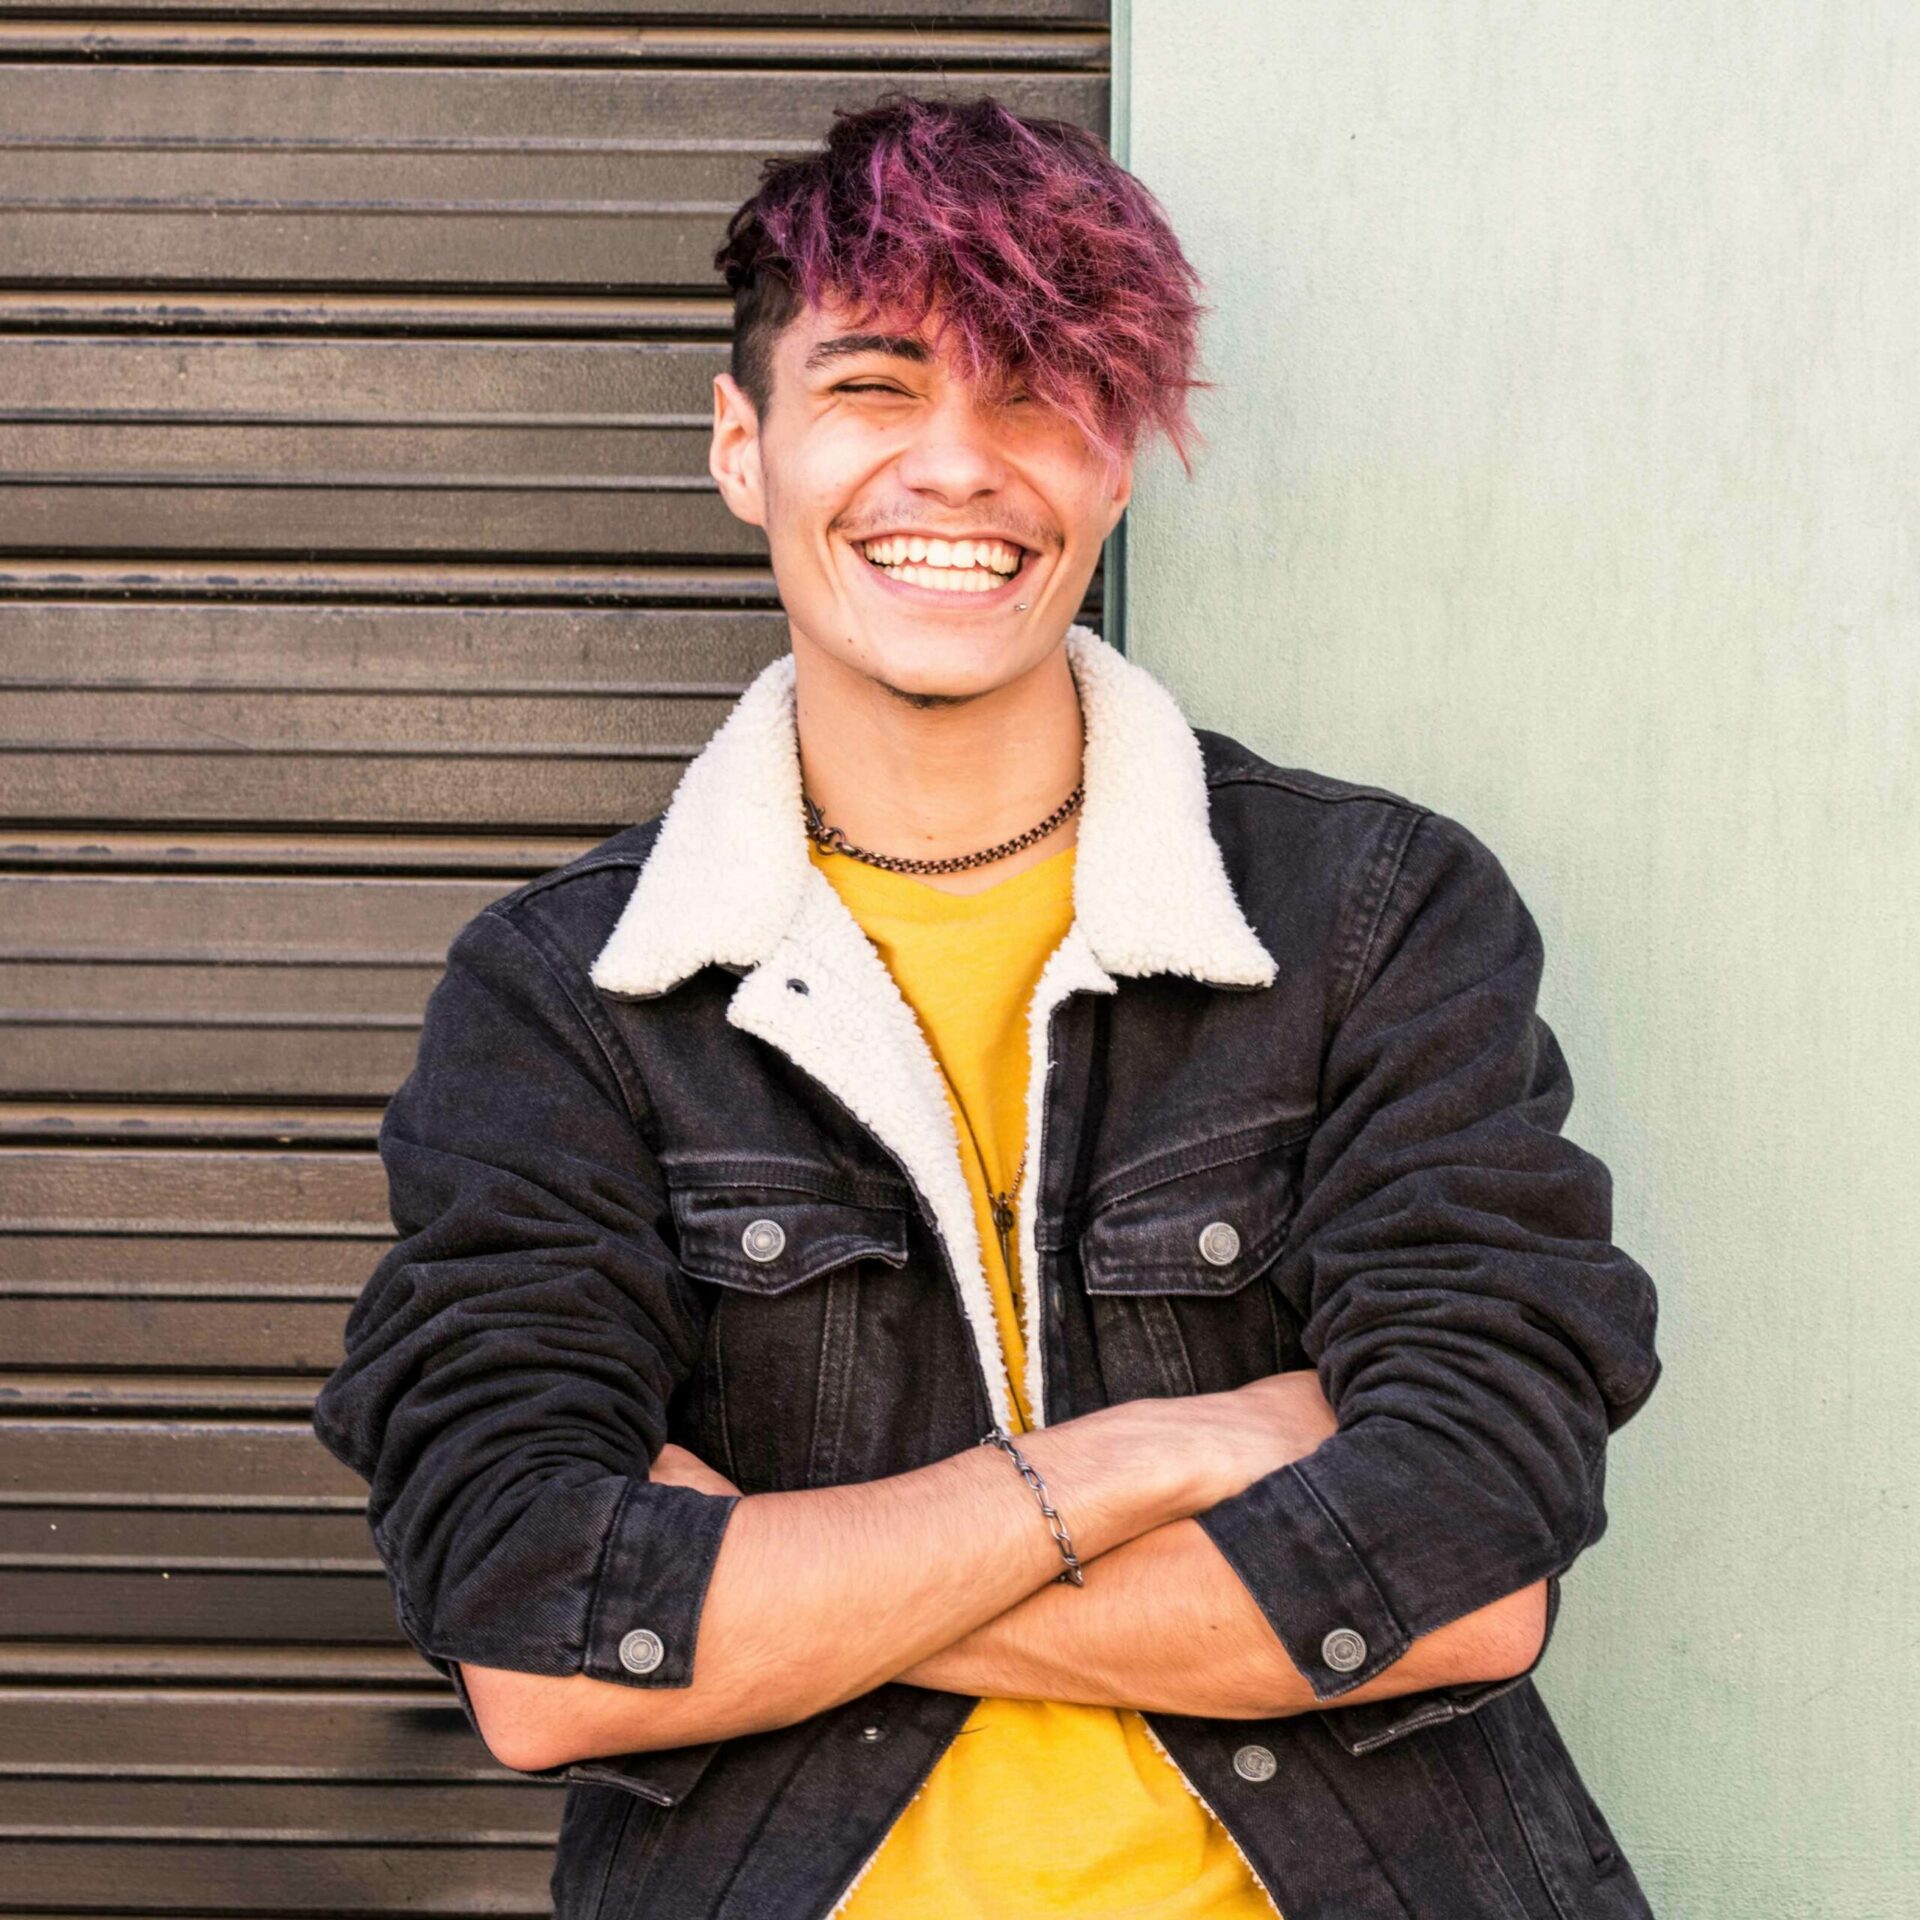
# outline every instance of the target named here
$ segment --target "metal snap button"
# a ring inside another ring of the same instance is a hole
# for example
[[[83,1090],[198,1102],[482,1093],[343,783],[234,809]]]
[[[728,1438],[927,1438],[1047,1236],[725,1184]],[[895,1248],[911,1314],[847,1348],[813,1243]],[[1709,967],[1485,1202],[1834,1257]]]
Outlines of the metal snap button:
[[[859,1737],[864,1742],[872,1743],[880,1741],[884,1736],[884,1729],[878,1725],[869,1725],[861,1728]]]
[[[664,1657],[664,1646],[660,1637],[650,1629],[636,1629],[626,1634],[619,1644],[619,1656],[624,1666],[633,1672],[644,1673],[652,1671],[660,1665]]]
[[[742,1247],[748,1257],[758,1262],[768,1262],[778,1258],[786,1243],[786,1232],[776,1220],[762,1218],[749,1223],[742,1236]]]
[[[1208,1262],[1217,1266],[1227,1266],[1238,1254],[1241,1247],[1240,1235],[1230,1222],[1219,1220],[1208,1224],[1198,1237],[1199,1251]]]
[[[1350,1628],[1343,1627],[1332,1630],[1324,1637],[1321,1648],[1323,1660],[1332,1669],[1342,1672],[1352,1671],[1364,1663],[1367,1653],[1366,1642],[1361,1634]]]
[[[1271,1749],[1261,1744],[1248,1744],[1239,1748],[1232,1757],[1235,1772],[1249,1781],[1261,1782],[1272,1778],[1277,1770],[1277,1760]]]

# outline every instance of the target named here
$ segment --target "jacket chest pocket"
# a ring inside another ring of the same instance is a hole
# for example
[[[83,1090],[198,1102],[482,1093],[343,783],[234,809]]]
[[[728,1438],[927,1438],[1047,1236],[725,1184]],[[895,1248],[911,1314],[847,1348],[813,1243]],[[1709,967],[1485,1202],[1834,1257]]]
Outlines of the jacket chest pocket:
[[[681,1409],[688,1445],[748,1493],[838,1484],[859,1348],[862,1282],[876,1261],[898,1269],[910,1258],[906,1205],[857,1201],[794,1187],[759,1183],[670,1187],[680,1266],[690,1279],[714,1289],[702,1360],[683,1390]]]
[[[1267,1279],[1285,1241],[1297,1204],[1308,1123],[1292,1120],[1221,1136],[1112,1175],[1091,1189],[1079,1242],[1079,1261],[1108,1401],[1220,1391],[1301,1363],[1298,1319]]]

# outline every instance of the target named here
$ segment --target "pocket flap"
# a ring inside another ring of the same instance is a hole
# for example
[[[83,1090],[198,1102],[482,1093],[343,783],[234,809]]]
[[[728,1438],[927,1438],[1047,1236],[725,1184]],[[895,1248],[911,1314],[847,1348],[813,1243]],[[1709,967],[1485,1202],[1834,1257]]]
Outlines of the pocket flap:
[[[759,1294],[779,1294],[861,1258],[877,1258],[902,1267],[909,1258],[907,1213],[904,1207],[855,1203],[793,1188],[730,1186],[674,1189],[670,1196],[682,1268],[693,1278]]]
[[[1290,1122],[1277,1131],[1270,1125],[1186,1150],[1171,1169],[1164,1160],[1095,1193],[1081,1239],[1083,1270],[1089,1292],[1114,1295],[1173,1294],[1216,1295],[1234,1293],[1271,1264],[1285,1238],[1298,1202],[1300,1122]]]

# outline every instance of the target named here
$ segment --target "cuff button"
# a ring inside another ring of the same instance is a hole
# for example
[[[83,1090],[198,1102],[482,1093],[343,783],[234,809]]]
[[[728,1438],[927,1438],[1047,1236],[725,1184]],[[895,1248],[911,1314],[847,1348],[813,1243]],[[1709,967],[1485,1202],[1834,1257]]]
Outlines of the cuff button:
[[[650,1630],[637,1629],[625,1634],[619,1645],[619,1656],[623,1665],[631,1671],[638,1673],[651,1672],[660,1665],[664,1657],[664,1646],[660,1637]]]
[[[1322,1657],[1328,1667],[1339,1672],[1350,1672],[1361,1666],[1366,1659],[1367,1649],[1363,1636],[1353,1629],[1342,1627],[1330,1631],[1324,1638],[1321,1645]]]

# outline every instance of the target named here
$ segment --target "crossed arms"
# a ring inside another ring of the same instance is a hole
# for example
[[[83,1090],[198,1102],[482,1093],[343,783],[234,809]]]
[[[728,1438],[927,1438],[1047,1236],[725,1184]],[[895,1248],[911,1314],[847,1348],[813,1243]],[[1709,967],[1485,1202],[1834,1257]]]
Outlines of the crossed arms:
[[[1461,1711],[1540,1651],[1546,1586],[1602,1535],[1605,1445],[1658,1381],[1652,1281],[1612,1240],[1607,1169],[1560,1132],[1573,1092],[1561,1049],[1533,1008],[1542,965],[1538,932],[1496,859],[1457,823],[1423,814],[1397,846],[1394,882],[1371,902],[1332,1021],[1290,1237],[1265,1277],[1297,1315],[1305,1367],[1222,1393],[1121,1402],[1023,1436],[1088,1565],[1086,1587],[1057,1586],[1058,1549],[1012,1463],[988,1447],[862,1485],[743,1495],[667,1442],[667,1402],[702,1354],[703,1303],[664,1237],[667,1186],[638,1120],[648,1104],[620,1035],[567,945],[555,888],[488,909],[461,935],[429,1007],[417,1067],[389,1109],[381,1136],[399,1239],[346,1324],[346,1357],[315,1402],[317,1437],[369,1483],[367,1512],[407,1637],[455,1683],[497,1758],[524,1771],[786,1724],[894,1679],[970,1694],[1025,1695],[1243,1718],[1344,1707],[1439,1687]]]
[[[1321,1706],[1245,1585],[1190,1514],[1235,1484],[1309,1452],[1335,1425],[1313,1371],[1302,1369],[1234,1392],[1130,1403],[1022,1437],[1068,1522],[1085,1569],[1082,1588],[1060,1583],[1058,1551],[1023,1481],[994,1449],[862,1486],[749,1497],[681,1447],[663,1447],[653,1477],[736,1501],[712,1574],[689,1688],[645,1692],[583,1674],[559,1678],[465,1664],[463,1678],[486,1743],[503,1764],[533,1772],[607,1754],[683,1745],[786,1724],[892,1679],[957,1693],[1009,1695],[1231,1718],[1271,1717]],[[1416,1639],[1390,1667],[1341,1697],[1342,1705],[1524,1672],[1540,1653],[1545,1625],[1545,1580]]]

